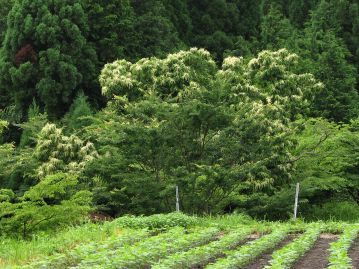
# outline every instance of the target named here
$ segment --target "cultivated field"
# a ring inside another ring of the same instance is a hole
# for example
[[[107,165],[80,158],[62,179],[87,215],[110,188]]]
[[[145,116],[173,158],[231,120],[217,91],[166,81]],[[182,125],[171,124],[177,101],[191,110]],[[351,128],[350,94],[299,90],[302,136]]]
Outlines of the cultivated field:
[[[16,261],[8,259],[0,252],[4,268],[47,268],[52,269],[75,268],[79,269],[92,268],[151,268],[156,269],[177,268],[200,268],[217,269],[244,268],[248,269],[261,268],[293,268],[297,269],[314,268],[359,268],[359,242],[357,238],[359,230],[359,225],[342,223],[281,223],[255,222],[240,216],[224,217],[217,219],[206,219],[190,217],[178,214],[158,215],[150,217],[125,217],[103,224],[88,224],[82,227],[71,229],[44,242],[39,238],[29,242],[19,241],[17,251],[27,251],[29,255],[21,256]],[[44,244],[49,244],[47,249]]]

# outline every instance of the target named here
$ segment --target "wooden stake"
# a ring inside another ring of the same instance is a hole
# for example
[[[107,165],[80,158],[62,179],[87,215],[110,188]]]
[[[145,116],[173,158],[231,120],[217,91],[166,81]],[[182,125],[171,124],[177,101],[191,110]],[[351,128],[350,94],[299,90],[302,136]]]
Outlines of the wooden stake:
[[[177,185],[176,188],[176,211],[179,212],[180,211],[179,202],[179,189]]]
[[[297,183],[296,186],[295,202],[294,207],[294,220],[298,219],[297,218],[298,205],[299,191],[299,183]]]

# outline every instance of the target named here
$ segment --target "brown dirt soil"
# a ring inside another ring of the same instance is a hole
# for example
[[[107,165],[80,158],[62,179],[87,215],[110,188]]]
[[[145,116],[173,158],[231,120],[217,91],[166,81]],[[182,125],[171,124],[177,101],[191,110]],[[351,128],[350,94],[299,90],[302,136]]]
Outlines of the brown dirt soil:
[[[312,248],[302,257],[301,257],[293,267],[293,269],[323,269],[327,267],[328,266],[329,244],[332,242],[337,240],[337,236],[323,234],[316,242]]]
[[[271,260],[272,253],[276,250],[277,250],[283,247],[292,241],[296,236],[297,235],[289,235],[289,236],[278,244],[274,250],[271,250],[263,254],[252,263],[245,267],[243,268],[246,269],[261,269],[268,265],[270,260]]]
[[[359,236],[354,242],[352,246],[349,251],[349,257],[351,258],[352,262],[352,268],[355,269],[359,269]]]

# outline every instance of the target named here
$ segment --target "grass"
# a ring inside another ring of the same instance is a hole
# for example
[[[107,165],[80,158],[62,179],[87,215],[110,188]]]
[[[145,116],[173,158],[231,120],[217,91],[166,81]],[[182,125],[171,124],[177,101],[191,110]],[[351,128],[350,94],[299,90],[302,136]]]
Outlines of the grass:
[[[33,260],[40,259],[45,256],[51,255],[56,252],[63,252],[79,244],[94,241],[101,241],[112,235],[121,234],[121,229],[111,225],[101,225],[89,223],[78,227],[69,227],[61,232],[50,234],[39,234],[35,236],[29,241],[6,238],[2,238],[0,241],[0,268],[10,268],[16,265],[21,265]]]

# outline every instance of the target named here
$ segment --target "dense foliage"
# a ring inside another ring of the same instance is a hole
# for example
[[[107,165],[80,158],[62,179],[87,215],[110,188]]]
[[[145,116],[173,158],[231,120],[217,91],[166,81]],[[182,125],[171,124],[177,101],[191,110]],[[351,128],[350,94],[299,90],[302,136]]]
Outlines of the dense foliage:
[[[0,82],[2,94],[7,92],[5,102],[13,101],[20,113],[27,110],[33,98],[43,105],[50,117],[58,117],[64,114],[79,89],[83,88],[91,94],[91,90],[96,89],[96,65],[97,57],[94,49],[87,39],[89,28],[86,15],[80,1],[29,1],[25,0],[15,2],[8,16],[7,26],[1,54]]]
[[[8,1],[0,0],[0,185],[0,229],[5,233],[17,231],[26,237],[33,231],[79,221],[92,211],[112,217],[127,214],[149,214],[174,211],[175,187],[179,185],[181,209],[185,212],[203,214],[242,212],[261,218],[286,219],[291,214],[295,182],[301,182],[300,213],[305,218],[329,218],[350,219],[359,217],[359,3],[355,0],[292,0],[288,1],[246,0],[150,0],[146,1],[124,0],[71,0],[61,1],[20,0]],[[43,187],[41,194],[33,194]],[[51,217],[56,210],[56,218]]]
[[[198,213],[216,211],[243,187],[266,187],[288,182],[293,167],[289,150],[295,145],[290,124],[298,115],[299,111],[305,111],[312,93],[321,90],[321,85],[310,74],[296,74],[291,71],[291,65],[295,68],[297,57],[284,50],[275,52],[263,51],[258,57],[248,62],[240,58],[230,57],[225,59],[222,69],[217,68],[209,53],[203,50],[192,49],[189,51],[173,54],[162,60],[154,58],[141,60],[134,64],[122,60],[106,65],[100,77],[103,93],[110,98],[109,107],[101,113],[112,111],[87,128],[88,137],[107,149],[106,159],[111,158],[111,165],[116,163],[119,188],[126,185],[120,181],[127,176],[121,174],[131,167],[131,176],[138,172],[137,178],[144,177],[161,190],[152,199],[165,201],[171,198],[175,185],[179,185],[182,192],[182,205],[184,210]],[[102,178],[114,177],[115,172],[109,166],[107,171],[102,170]],[[113,135],[114,130],[111,125],[106,129],[106,123],[110,120],[116,124],[117,139]],[[262,77],[266,77],[266,81],[262,84]],[[301,85],[301,91],[298,91],[297,85]],[[112,153],[108,152],[112,143]],[[116,151],[120,146],[123,152]],[[97,165],[93,165],[91,169],[95,169]]]

